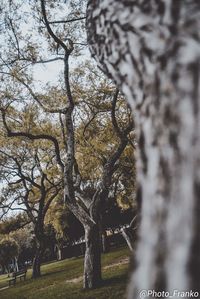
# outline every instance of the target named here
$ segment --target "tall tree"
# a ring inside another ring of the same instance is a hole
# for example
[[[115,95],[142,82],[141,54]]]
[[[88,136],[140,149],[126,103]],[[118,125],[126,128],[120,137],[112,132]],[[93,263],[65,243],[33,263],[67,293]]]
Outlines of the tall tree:
[[[18,147],[18,152],[14,154],[16,150],[12,148],[9,152],[8,145],[6,148],[6,152],[1,150],[1,167],[2,177],[7,184],[4,188],[0,200],[0,207],[2,211],[0,216],[6,215],[10,211],[23,211],[27,215],[29,222],[33,223],[36,245],[36,249],[33,264],[32,278],[36,278],[40,276],[40,269],[42,254],[44,253],[45,245],[44,220],[49,207],[60,191],[62,187],[62,181],[59,176],[55,176],[55,168],[50,161],[45,162],[46,151],[44,151],[42,156],[41,150],[31,148],[30,143],[28,148],[26,142],[24,142],[24,146],[20,149]]]
[[[140,231],[140,239],[136,256],[137,264],[136,269],[132,276],[129,291],[129,298],[139,298],[139,292],[143,289],[173,291],[175,289],[200,291],[199,279],[200,273],[200,237],[199,233],[200,225],[199,216],[200,176],[199,172],[200,166],[200,132],[199,128],[200,114],[199,80],[200,72],[200,38],[199,34],[200,18],[200,2],[195,0],[187,1],[113,1],[92,1],[88,1],[87,22],[88,40],[92,54],[98,62],[101,69],[115,81],[126,97],[134,111],[138,137],[138,177],[139,189],[138,196],[142,204],[142,219]]]
[[[37,13],[40,13],[34,19],[39,25],[38,30],[43,33],[38,38],[44,37],[44,48],[26,33],[23,39],[23,33],[17,26],[19,20],[16,17],[17,13],[13,15],[12,7],[11,21],[8,25],[11,41],[7,44],[12,54],[9,59],[4,52],[1,57],[2,63],[1,77],[4,87],[1,97],[2,107],[1,105],[2,120],[7,136],[22,139],[27,138],[34,141],[42,140],[52,145],[57,162],[60,167],[64,184],[64,198],[68,207],[85,227],[86,250],[84,268],[84,288],[93,288],[101,282],[101,271],[99,237],[99,223],[98,210],[102,202],[107,198],[114,174],[117,170],[120,157],[130,142],[130,134],[133,130],[133,122],[131,118],[126,123],[119,124],[116,115],[116,106],[119,92],[111,90],[109,94],[105,92],[99,93],[96,89],[95,99],[104,101],[107,105],[107,96],[112,103],[109,107],[110,121],[110,127],[115,132],[116,142],[107,146],[106,158],[101,168],[101,174],[93,192],[89,197],[85,197],[86,193],[83,187],[83,182],[81,176],[81,168],[78,159],[78,139],[76,139],[76,128],[80,125],[81,111],[77,109],[80,101],[84,99],[86,93],[82,94],[71,82],[69,64],[69,59],[78,52],[77,45],[82,46],[80,42],[73,38],[71,30],[59,28],[59,24],[76,23],[80,17],[75,17],[76,21],[62,20],[58,22],[53,20],[54,14],[52,13],[54,6],[59,7],[57,3],[40,0],[40,7],[36,4]],[[39,90],[30,68],[38,63],[45,63],[56,59],[62,60],[64,67],[61,80],[57,81],[60,85],[56,84],[53,87],[48,83],[43,90]],[[33,103],[38,105],[36,112],[30,115],[28,107]],[[25,107],[27,117],[21,118],[22,112],[22,106]],[[34,118],[37,113],[39,116],[36,122]],[[18,1],[11,1],[17,6]],[[85,17],[80,15],[81,21]],[[11,50],[15,44],[15,51]],[[56,58],[52,57],[56,51]],[[86,91],[88,85],[84,83]],[[16,103],[20,104],[16,109]],[[48,122],[51,117],[52,122]],[[45,121],[49,125],[44,125]]]

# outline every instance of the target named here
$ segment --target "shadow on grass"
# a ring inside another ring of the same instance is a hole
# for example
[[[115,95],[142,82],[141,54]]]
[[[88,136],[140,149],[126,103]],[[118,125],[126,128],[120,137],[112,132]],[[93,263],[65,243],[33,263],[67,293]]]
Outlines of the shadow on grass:
[[[103,279],[100,285],[90,290],[83,289],[81,290],[83,293],[87,293],[93,290],[100,290],[101,288],[110,287],[124,283],[126,283],[128,279],[128,275],[126,274],[122,274],[124,275],[121,275],[114,277]]]
[[[66,272],[66,269],[62,269],[64,270],[60,270],[52,272],[46,272],[42,273],[42,276],[41,274],[40,278],[45,277],[49,277],[49,276],[58,274],[64,272]]]
[[[118,284],[122,282],[122,281],[125,282],[126,282],[128,277],[127,274],[125,274],[115,277],[108,278],[103,280],[100,287],[104,287],[105,286]]]

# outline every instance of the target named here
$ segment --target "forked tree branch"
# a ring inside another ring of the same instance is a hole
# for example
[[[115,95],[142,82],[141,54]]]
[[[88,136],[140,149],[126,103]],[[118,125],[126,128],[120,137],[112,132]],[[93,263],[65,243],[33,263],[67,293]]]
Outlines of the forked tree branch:
[[[53,31],[51,28],[50,24],[47,18],[45,4],[45,0],[41,0],[41,7],[42,13],[44,20],[45,25],[49,34],[58,45],[62,47],[65,51],[69,55],[73,49],[73,44],[71,40],[69,38],[68,41],[70,45],[70,47],[69,47],[59,38],[58,37]]]
[[[37,135],[25,132],[13,132],[9,127],[6,121],[6,116],[5,109],[1,108],[0,108],[2,115],[2,120],[7,133],[7,136],[10,137],[25,137],[31,140],[37,140],[42,139],[50,141],[53,143],[56,155],[57,162],[60,166],[63,170],[64,168],[64,166],[60,156],[60,150],[58,142],[56,138],[50,135],[46,134],[37,134]]]

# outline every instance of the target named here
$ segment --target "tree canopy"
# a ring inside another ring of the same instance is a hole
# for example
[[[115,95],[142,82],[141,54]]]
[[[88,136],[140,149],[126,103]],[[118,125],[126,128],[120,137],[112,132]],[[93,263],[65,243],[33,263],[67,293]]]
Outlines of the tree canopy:
[[[44,226],[48,213],[53,206],[56,210],[56,202],[63,198],[67,208],[65,214],[67,218],[69,209],[84,227],[85,233],[86,248],[84,270],[84,288],[90,288],[99,284],[101,279],[99,233],[103,215],[110,198],[115,198],[120,206],[127,207],[132,206],[130,198],[135,196],[135,171],[134,158],[135,142],[134,124],[130,108],[125,102],[122,95],[111,81],[105,79],[102,74],[88,56],[84,22],[86,1],[48,1],[25,2],[21,0],[6,2],[2,9],[2,24],[1,39],[6,41],[2,47],[0,56],[1,66],[0,76],[1,84],[0,104],[2,133],[0,141],[1,145],[0,154],[3,186],[1,198],[1,204],[3,215],[9,211],[22,210],[33,224],[37,244],[33,267],[34,278],[40,275],[40,269],[41,257],[44,251]],[[53,222],[59,232],[60,223]],[[132,179],[127,179],[131,175]]]

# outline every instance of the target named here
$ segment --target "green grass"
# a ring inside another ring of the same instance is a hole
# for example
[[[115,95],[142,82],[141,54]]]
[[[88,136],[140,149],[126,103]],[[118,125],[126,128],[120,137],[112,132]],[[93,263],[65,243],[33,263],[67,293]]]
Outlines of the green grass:
[[[82,289],[82,282],[74,283],[66,281],[72,279],[82,276],[83,271],[83,257],[60,261],[42,265],[42,276],[36,280],[31,280],[31,270],[28,271],[26,282],[17,282],[16,286],[0,291],[0,299],[56,299],[110,299],[123,299],[125,295],[128,265],[124,264],[116,265],[102,270],[103,276],[103,281],[102,286],[94,290],[86,291]],[[127,257],[129,253],[127,248],[120,248],[109,253],[102,255],[102,267],[117,263],[123,258]],[[0,275],[0,288],[8,285],[7,279],[8,279],[6,275]]]

